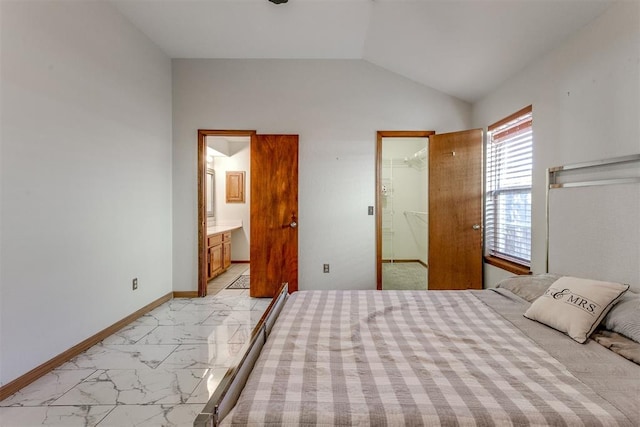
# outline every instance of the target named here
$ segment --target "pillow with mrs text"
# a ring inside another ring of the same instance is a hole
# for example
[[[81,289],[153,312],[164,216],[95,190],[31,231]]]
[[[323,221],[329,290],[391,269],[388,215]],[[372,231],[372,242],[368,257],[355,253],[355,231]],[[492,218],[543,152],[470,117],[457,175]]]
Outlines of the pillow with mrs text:
[[[523,316],[551,327],[566,334],[579,343],[584,343],[593,332],[608,312],[628,289],[630,285],[564,276],[560,278],[551,285],[540,298],[534,301]]]

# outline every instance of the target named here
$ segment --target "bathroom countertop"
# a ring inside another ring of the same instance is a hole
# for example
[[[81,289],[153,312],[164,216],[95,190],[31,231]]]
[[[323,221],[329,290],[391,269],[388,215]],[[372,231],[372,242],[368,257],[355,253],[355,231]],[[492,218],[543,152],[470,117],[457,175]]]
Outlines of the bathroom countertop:
[[[242,224],[235,224],[231,225],[216,225],[207,227],[207,235],[217,234],[231,231],[242,228]]]

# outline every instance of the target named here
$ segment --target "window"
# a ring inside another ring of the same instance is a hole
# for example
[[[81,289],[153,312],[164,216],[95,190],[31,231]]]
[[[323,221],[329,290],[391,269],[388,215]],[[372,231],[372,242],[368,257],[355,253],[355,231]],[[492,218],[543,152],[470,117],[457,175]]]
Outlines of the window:
[[[485,258],[487,262],[516,273],[528,273],[531,262],[531,197],[532,175],[532,107],[529,106],[488,127],[487,165],[485,211]]]

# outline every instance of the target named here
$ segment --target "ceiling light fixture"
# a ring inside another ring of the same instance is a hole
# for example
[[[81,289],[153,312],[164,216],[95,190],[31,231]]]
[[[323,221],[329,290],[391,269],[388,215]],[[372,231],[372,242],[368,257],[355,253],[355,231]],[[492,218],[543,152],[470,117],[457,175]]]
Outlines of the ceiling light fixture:
[[[271,2],[275,4],[279,4],[286,3],[289,1],[287,0],[268,0]]]

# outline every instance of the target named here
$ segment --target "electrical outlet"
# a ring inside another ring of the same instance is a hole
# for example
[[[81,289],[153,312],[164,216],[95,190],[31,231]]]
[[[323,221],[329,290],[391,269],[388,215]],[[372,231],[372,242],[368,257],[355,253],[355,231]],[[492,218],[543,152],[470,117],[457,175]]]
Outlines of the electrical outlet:
[[[368,215],[374,215],[374,206],[368,206]]]
[[[132,290],[137,290],[138,288],[138,279],[136,278],[135,277],[132,281]]]
[[[330,272],[330,268],[329,264],[323,264],[323,271],[324,273],[328,273]]]

